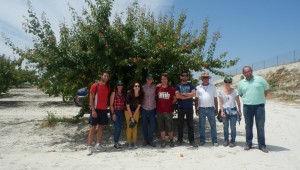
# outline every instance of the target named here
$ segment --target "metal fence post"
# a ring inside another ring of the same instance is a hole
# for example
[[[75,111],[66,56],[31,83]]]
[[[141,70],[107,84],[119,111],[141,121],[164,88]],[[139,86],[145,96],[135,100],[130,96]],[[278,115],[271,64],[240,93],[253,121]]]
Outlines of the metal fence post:
[[[300,57],[298,53],[300,53],[300,51],[298,50],[293,50],[295,51],[291,51],[286,54],[274,56],[271,58],[270,59],[266,59],[262,61],[255,63],[250,64],[247,66],[251,66],[253,70],[257,70],[262,69],[260,64],[263,62],[263,69],[270,68],[268,67],[273,67],[281,65],[285,63],[291,63],[300,62]],[[236,69],[232,69],[228,71],[227,72],[227,73],[232,74],[236,73],[234,74],[236,75],[240,74],[240,68],[234,68]],[[281,62],[279,62],[279,57],[282,57]],[[293,55],[294,61],[293,60],[291,56],[290,58],[291,53]],[[276,58],[276,65],[274,62],[275,56]],[[296,51],[298,52],[297,55],[299,56],[296,56]],[[255,65],[258,68],[254,68]],[[239,73],[238,71],[239,69]]]

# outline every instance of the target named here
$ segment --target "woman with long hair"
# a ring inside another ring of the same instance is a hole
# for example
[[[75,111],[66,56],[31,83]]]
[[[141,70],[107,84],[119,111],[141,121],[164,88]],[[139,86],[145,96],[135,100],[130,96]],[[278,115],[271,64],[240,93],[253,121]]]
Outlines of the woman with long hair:
[[[122,124],[124,120],[124,116],[125,100],[126,95],[125,90],[123,86],[123,82],[122,81],[118,81],[116,86],[110,96],[110,109],[112,114],[112,118],[114,123],[114,147],[118,150],[122,149],[121,148],[121,143],[120,145],[119,140],[121,132]]]
[[[140,83],[136,82],[135,82],[132,88],[128,93],[126,97],[126,104],[125,117],[127,125],[127,131],[126,129],[127,135],[127,140],[128,148],[137,148],[137,132],[138,130],[137,125],[139,119],[140,113],[140,108],[143,101],[144,94],[141,86]],[[136,124],[133,128],[130,124],[133,124],[131,123],[135,123]]]

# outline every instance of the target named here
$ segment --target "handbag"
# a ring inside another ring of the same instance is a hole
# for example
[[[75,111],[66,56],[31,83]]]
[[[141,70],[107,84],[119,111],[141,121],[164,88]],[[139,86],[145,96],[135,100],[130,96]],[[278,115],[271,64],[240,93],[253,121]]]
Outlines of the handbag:
[[[223,121],[223,119],[221,115],[221,110],[218,111],[217,119],[221,124]]]
[[[132,121],[130,121],[129,128],[134,128],[137,124],[137,123],[134,119],[133,123]]]

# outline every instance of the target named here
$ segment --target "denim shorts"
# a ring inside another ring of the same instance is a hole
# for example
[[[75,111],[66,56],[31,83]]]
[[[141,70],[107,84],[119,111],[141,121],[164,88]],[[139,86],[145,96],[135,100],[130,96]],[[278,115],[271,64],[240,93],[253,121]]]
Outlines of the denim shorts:
[[[100,125],[107,125],[108,123],[108,119],[107,110],[102,110],[96,109],[97,117],[97,118],[92,117],[92,114],[90,114],[89,124],[93,126],[95,126],[99,124]]]
[[[160,132],[163,131],[173,132],[173,114],[171,113],[159,113],[158,111],[157,115],[157,119],[158,129]]]

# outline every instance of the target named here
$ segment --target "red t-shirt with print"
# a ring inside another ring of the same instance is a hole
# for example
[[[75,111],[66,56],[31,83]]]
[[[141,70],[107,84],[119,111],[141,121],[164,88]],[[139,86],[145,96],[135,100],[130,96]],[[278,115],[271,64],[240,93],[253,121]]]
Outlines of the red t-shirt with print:
[[[107,109],[107,105],[109,92],[109,87],[108,85],[104,85],[100,83],[95,83],[91,86],[90,91],[91,94],[95,94],[95,98],[94,105],[95,103],[95,109],[107,110],[105,109]],[[97,89],[97,94],[94,93],[96,93],[96,86],[98,86]]]
[[[157,112],[162,113],[172,113],[173,111],[173,106],[172,102],[174,97],[175,97],[175,89],[171,86],[169,86],[165,88],[161,86],[162,87],[156,87],[157,103]]]

